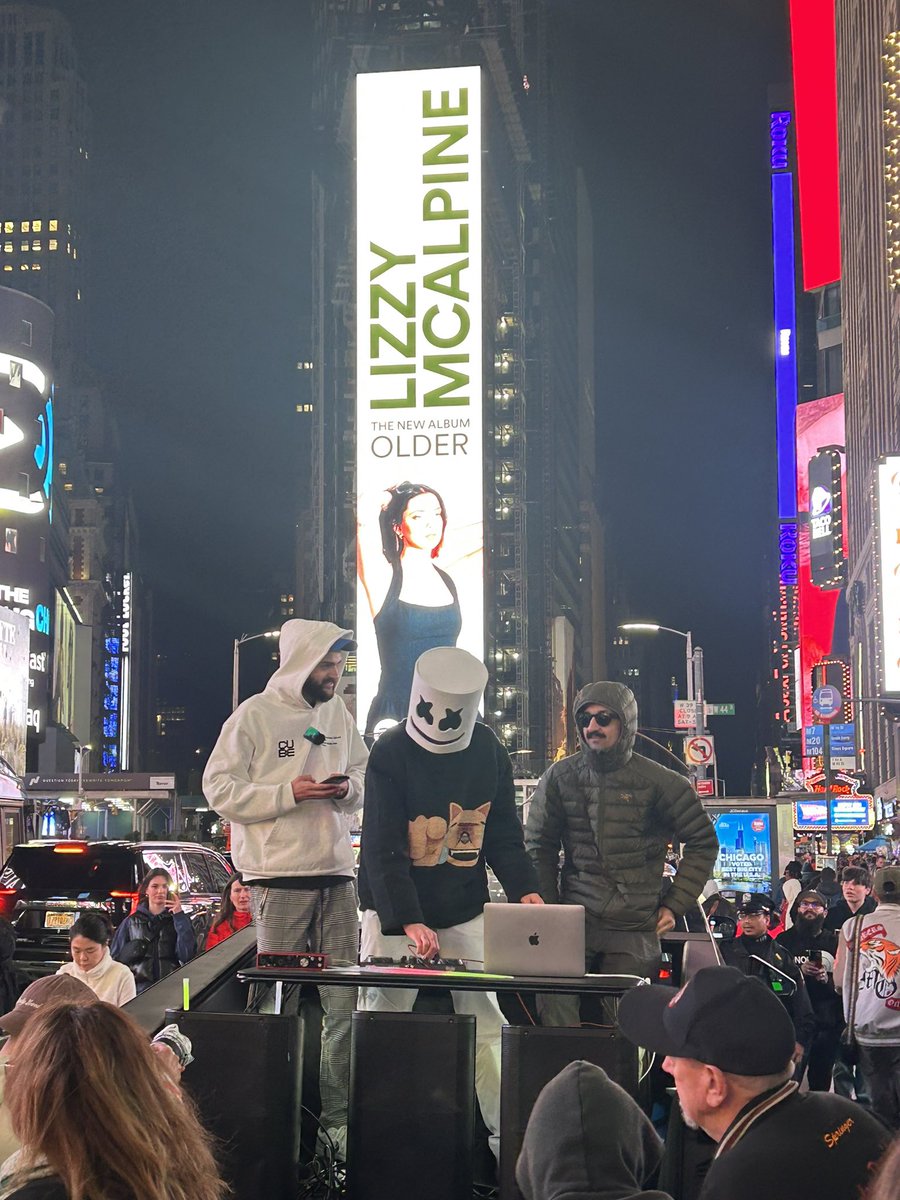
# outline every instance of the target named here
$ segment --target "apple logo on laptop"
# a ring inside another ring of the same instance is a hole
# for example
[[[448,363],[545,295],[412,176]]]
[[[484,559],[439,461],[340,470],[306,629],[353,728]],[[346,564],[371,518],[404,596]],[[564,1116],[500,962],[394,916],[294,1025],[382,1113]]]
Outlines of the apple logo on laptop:
[[[538,946],[540,943],[539,933],[535,932],[530,935],[528,940],[530,945],[534,946]]]

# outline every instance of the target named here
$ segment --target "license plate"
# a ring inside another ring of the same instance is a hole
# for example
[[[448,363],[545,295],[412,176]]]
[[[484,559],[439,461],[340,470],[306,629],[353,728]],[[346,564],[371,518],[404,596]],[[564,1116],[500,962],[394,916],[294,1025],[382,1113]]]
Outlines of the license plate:
[[[69,929],[74,923],[76,917],[75,913],[63,912],[49,912],[45,914],[45,927],[55,929]]]

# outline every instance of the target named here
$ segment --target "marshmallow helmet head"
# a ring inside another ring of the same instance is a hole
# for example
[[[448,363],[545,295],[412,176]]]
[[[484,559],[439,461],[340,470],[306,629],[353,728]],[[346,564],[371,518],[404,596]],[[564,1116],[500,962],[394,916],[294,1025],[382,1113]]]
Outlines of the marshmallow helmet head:
[[[447,754],[462,751],[470,744],[481,700],[488,678],[488,671],[482,662],[466,651],[455,647],[438,647],[423,653],[416,662],[406,725],[407,734],[427,751],[436,754]]]

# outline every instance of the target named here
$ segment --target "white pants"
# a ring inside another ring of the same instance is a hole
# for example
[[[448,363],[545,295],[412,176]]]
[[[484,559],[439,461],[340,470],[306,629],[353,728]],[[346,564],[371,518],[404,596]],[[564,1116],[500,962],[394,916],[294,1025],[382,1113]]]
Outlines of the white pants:
[[[475,1087],[485,1124],[492,1135],[500,1136],[500,1089],[501,1029],[506,1023],[499,1008],[495,993],[482,991],[455,991],[450,989],[456,1013],[473,1015],[476,1019]],[[441,956],[483,962],[483,915],[461,925],[437,930]],[[384,936],[376,911],[368,910],[362,913],[362,926],[360,960],[364,961],[368,955],[397,958],[412,954],[407,936]],[[408,1012],[412,1010],[419,989],[366,987],[359,990],[358,1010]]]

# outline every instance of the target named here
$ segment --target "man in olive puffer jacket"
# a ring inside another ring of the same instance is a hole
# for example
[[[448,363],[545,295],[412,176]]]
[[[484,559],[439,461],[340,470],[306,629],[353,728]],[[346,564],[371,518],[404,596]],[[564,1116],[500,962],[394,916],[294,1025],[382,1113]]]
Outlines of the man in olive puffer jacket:
[[[719,844],[712,824],[687,778],[633,752],[638,716],[634,694],[624,685],[602,680],[585,686],[575,698],[574,717],[581,744],[580,751],[552,765],[542,777],[532,799],[526,827],[526,846],[536,867],[544,902],[582,904],[586,911],[586,969],[607,973],[626,973],[655,976],[659,959],[659,938],[697,900],[715,862]],[[578,997],[546,996],[538,1000],[543,1025],[578,1025]],[[660,894],[668,842],[685,845],[679,867],[661,905]]]

